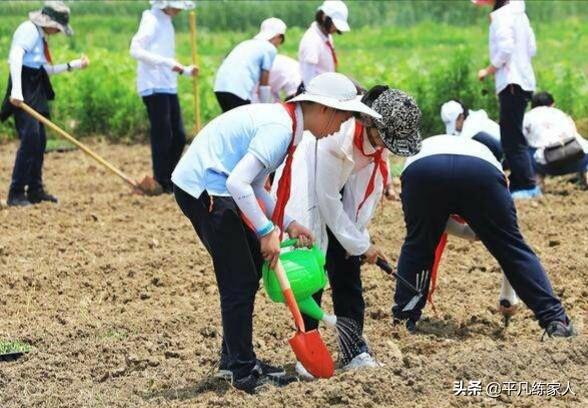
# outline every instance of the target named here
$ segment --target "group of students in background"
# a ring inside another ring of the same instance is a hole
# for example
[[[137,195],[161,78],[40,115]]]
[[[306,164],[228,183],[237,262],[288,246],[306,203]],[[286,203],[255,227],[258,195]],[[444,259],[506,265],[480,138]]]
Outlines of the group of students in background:
[[[253,349],[253,307],[263,262],[276,265],[284,232],[304,246],[316,243],[327,255],[327,268],[336,315],[353,319],[363,326],[365,309],[360,272],[362,263],[386,259],[385,252],[370,240],[369,226],[381,197],[390,189],[389,154],[407,158],[401,178],[401,198],[407,232],[398,263],[398,274],[413,285],[422,287],[426,296],[411,310],[405,309],[414,293],[397,284],[392,311],[395,323],[403,322],[409,331],[415,331],[427,299],[436,249],[446,231],[481,241],[500,264],[505,276],[501,295],[516,303],[518,297],[531,309],[549,337],[570,337],[575,331],[540,262],[519,231],[513,199],[540,196],[534,173],[551,174],[542,153],[560,131],[574,133],[573,121],[555,107],[547,94],[535,94],[533,108],[525,117],[525,108],[536,86],[530,59],[535,53],[535,40],[522,1],[472,0],[476,4],[491,4],[490,49],[491,65],[479,72],[479,79],[495,74],[500,106],[500,125],[490,120],[485,112],[471,110],[458,101],[448,101],[440,110],[448,134],[422,139],[419,131],[421,112],[415,100],[403,91],[381,84],[367,90],[337,71],[338,61],[332,34],[350,31],[347,6],[340,0],[328,0],[318,7],[314,20],[300,41],[298,61],[277,54],[278,47],[286,40],[286,23],[274,17],[264,20],[258,35],[237,45],[223,61],[215,77],[214,92],[224,113],[204,126],[183,156],[185,137],[177,94],[177,75],[198,75],[198,67],[181,65],[175,58],[172,18],[182,10],[194,7],[193,2],[153,0],[151,9],[144,11],[139,28],[131,43],[130,53],[138,62],[137,85],[149,115],[154,176],[166,192],[172,192],[180,208],[211,257],[219,290],[223,333],[219,371],[228,375],[236,388],[252,393],[267,380],[281,386],[292,381],[283,369],[258,359]],[[16,66],[22,66],[23,96],[15,80],[8,103],[14,106],[25,99],[47,114],[46,100],[51,99],[45,73],[53,70],[44,39],[51,25],[67,34],[69,11],[59,2],[51,2],[40,12],[44,19],[32,19],[16,31],[11,52],[11,78],[21,76]],[[19,154],[37,164],[27,164],[27,179],[22,183],[15,166],[13,205],[25,204],[24,186],[42,190],[38,163],[39,151],[29,155],[27,139],[44,140],[43,126],[12,107],[21,141]],[[379,366],[366,341],[346,369]],[[67,64],[66,70],[87,66],[87,58]],[[568,167],[586,173],[586,158]],[[501,162],[503,156],[511,171],[509,184],[506,180]],[[456,228],[453,217],[457,215],[465,223]],[[295,365],[300,375],[309,376],[300,364]],[[307,319],[307,328],[316,327],[316,322]],[[269,191],[267,178],[274,178]]]

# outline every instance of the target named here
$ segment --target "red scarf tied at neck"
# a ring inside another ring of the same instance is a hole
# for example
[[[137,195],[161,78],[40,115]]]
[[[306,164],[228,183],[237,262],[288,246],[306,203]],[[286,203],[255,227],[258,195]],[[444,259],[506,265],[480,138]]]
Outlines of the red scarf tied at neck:
[[[296,103],[285,103],[283,105],[292,120],[292,138],[288,148],[284,168],[278,184],[277,193],[277,199],[275,208],[271,218],[274,225],[280,228],[280,241],[283,236],[283,224],[285,213],[285,208],[290,197],[291,185],[291,178],[293,157],[296,147],[294,144],[297,126],[295,113]]]
[[[383,157],[384,149],[378,147],[374,153],[369,154],[364,151],[364,140],[363,135],[364,127],[360,122],[356,120],[355,125],[355,130],[353,144],[364,156],[373,158],[374,163],[374,167],[367,186],[363,199],[357,208],[356,217],[356,221],[362,207],[375,189],[375,180],[378,169],[382,175],[384,188],[388,182],[388,164]]]

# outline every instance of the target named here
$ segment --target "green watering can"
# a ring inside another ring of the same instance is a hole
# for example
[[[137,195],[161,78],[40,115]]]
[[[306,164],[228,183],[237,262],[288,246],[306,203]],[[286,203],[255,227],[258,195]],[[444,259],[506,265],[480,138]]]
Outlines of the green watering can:
[[[324,288],[327,282],[327,277],[324,269],[326,261],[325,256],[315,245],[311,249],[305,248],[298,248],[285,252],[280,255],[280,259],[289,281],[295,298],[301,312],[314,319],[325,322],[328,326],[333,327],[336,323],[336,317],[325,313],[318,305],[311,295]],[[268,267],[265,262],[262,269],[263,284],[266,291],[271,300],[275,302],[285,303],[281,287],[275,274]],[[297,240],[292,239],[281,242],[281,248],[287,248],[292,247],[296,244]]]

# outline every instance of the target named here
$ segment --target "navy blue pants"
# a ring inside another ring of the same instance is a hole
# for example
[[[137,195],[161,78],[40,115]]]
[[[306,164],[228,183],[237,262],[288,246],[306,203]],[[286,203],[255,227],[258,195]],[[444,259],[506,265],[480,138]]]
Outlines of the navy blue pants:
[[[493,154],[499,162],[502,162],[503,156],[503,152],[500,141],[497,140],[489,134],[485,132],[480,132],[475,135],[471,138],[474,140],[485,145]]]
[[[548,175],[553,176],[558,176],[588,171],[588,153],[583,158],[573,162],[562,165],[545,165],[538,163],[533,157],[532,162],[535,170],[537,174],[544,176]],[[536,148],[530,148],[529,151],[532,158],[535,153]]]
[[[20,145],[17,151],[12,176],[10,191],[14,193],[23,193],[28,185],[29,191],[34,191],[43,188],[42,176],[42,172],[46,142],[46,135],[44,126],[38,121],[23,110],[19,109],[15,109],[13,113],[17,132],[20,139]]]
[[[415,161],[401,175],[402,191],[401,197],[407,231],[406,238],[399,257],[398,273],[416,286],[417,273],[431,270],[435,249],[444,230],[448,217],[452,214],[460,215],[471,227],[485,246],[496,259],[519,297],[534,313],[541,326],[545,327],[553,320],[566,320],[566,315],[560,300],[555,297],[549,280],[538,258],[524,240],[518,227],[516,209],[508,189],[504,174],[492,165],[479,158],[457,155],[433,155]],[[393,313],[395,318],[418,320],[425,304],[424,297],[415,310],[408,312],[401,311],[414,294],[397,283],[394,301]],[[430,282],[425,282],[427,290]]]
[[[530,96],[530,92],[525,91],[518,85],[510,84],[499,94],[500,108],[500,128],[502,149],[511,169],[509,190],[514,191],[532,189],[536,186],[535,174],[528,151],[528,144],[523,132],[523,120],[525,112]]]
[[[223,113],[231,110],[237,107],[249,104],[252,102],[249,100],[245,100],[241,98],[234,94],[227,92],[215,92],[215,95]]]
[[[166,191],[171,192],[172,188],[171,175],[182,155],[186,142],[186,138],[181,115],[181,111],[177,94],[156,93],[142,98],[146,107],[150,123],[150,138],[152,158],[152,164],[154,177],[157,181]]]
[[[334,311],[335,316],[353,319],[363,331],[365,307],[361,277],[361,264],[359,256],[348,256],[346,251],[329,229],[327,229],[329,242],[326,257],[326,268],[330,284]],[[310,330],[318,328],[318,322],[311,318],[303,315],[306,329]],[[312,296],[320,306],[323,292],[322,290]],[[363,347],[360,346],[360,352],[368,351],[367,347],[364,343]]]
[[[174,194],[179,207],[192,224],[199,238],[211,256],[220,297],[223,334],[222,352],[224,355],[223,360],[228,361],[228,368],[232,371],[235,378],[241,378],[249,374],[257,362],[253,347],[252,340],[254,300],[259,284],[263,262],[260,250],[260,244],[256,234],[243,223],[233,198],[215,196],[211,202],[211,197],[204,191],[198,200],[174,185]]]

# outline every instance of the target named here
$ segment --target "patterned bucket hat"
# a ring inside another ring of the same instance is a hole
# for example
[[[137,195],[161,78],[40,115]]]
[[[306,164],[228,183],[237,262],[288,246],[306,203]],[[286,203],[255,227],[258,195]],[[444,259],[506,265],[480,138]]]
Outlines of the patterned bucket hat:
[[[413,98],[401,90],[384,87],[384,91],[372,101],[364,97],[364,103],[380,114],[383,118],[379,119],[372,118],[371,120],[378,130],[383,142],[390,151],[394,154],[405,157],[411,156],[416,154],[420,151],[422,139],[419,131],[421,116],[421,111],[416,102]]]
[[[57,28],[66,35],[71,36],[74,32],[69,24],[70,14],[70,9],[61,1],[46,1],[44,5],[43,9],[29,13],[29,18],[36,26],[45,27]]]

